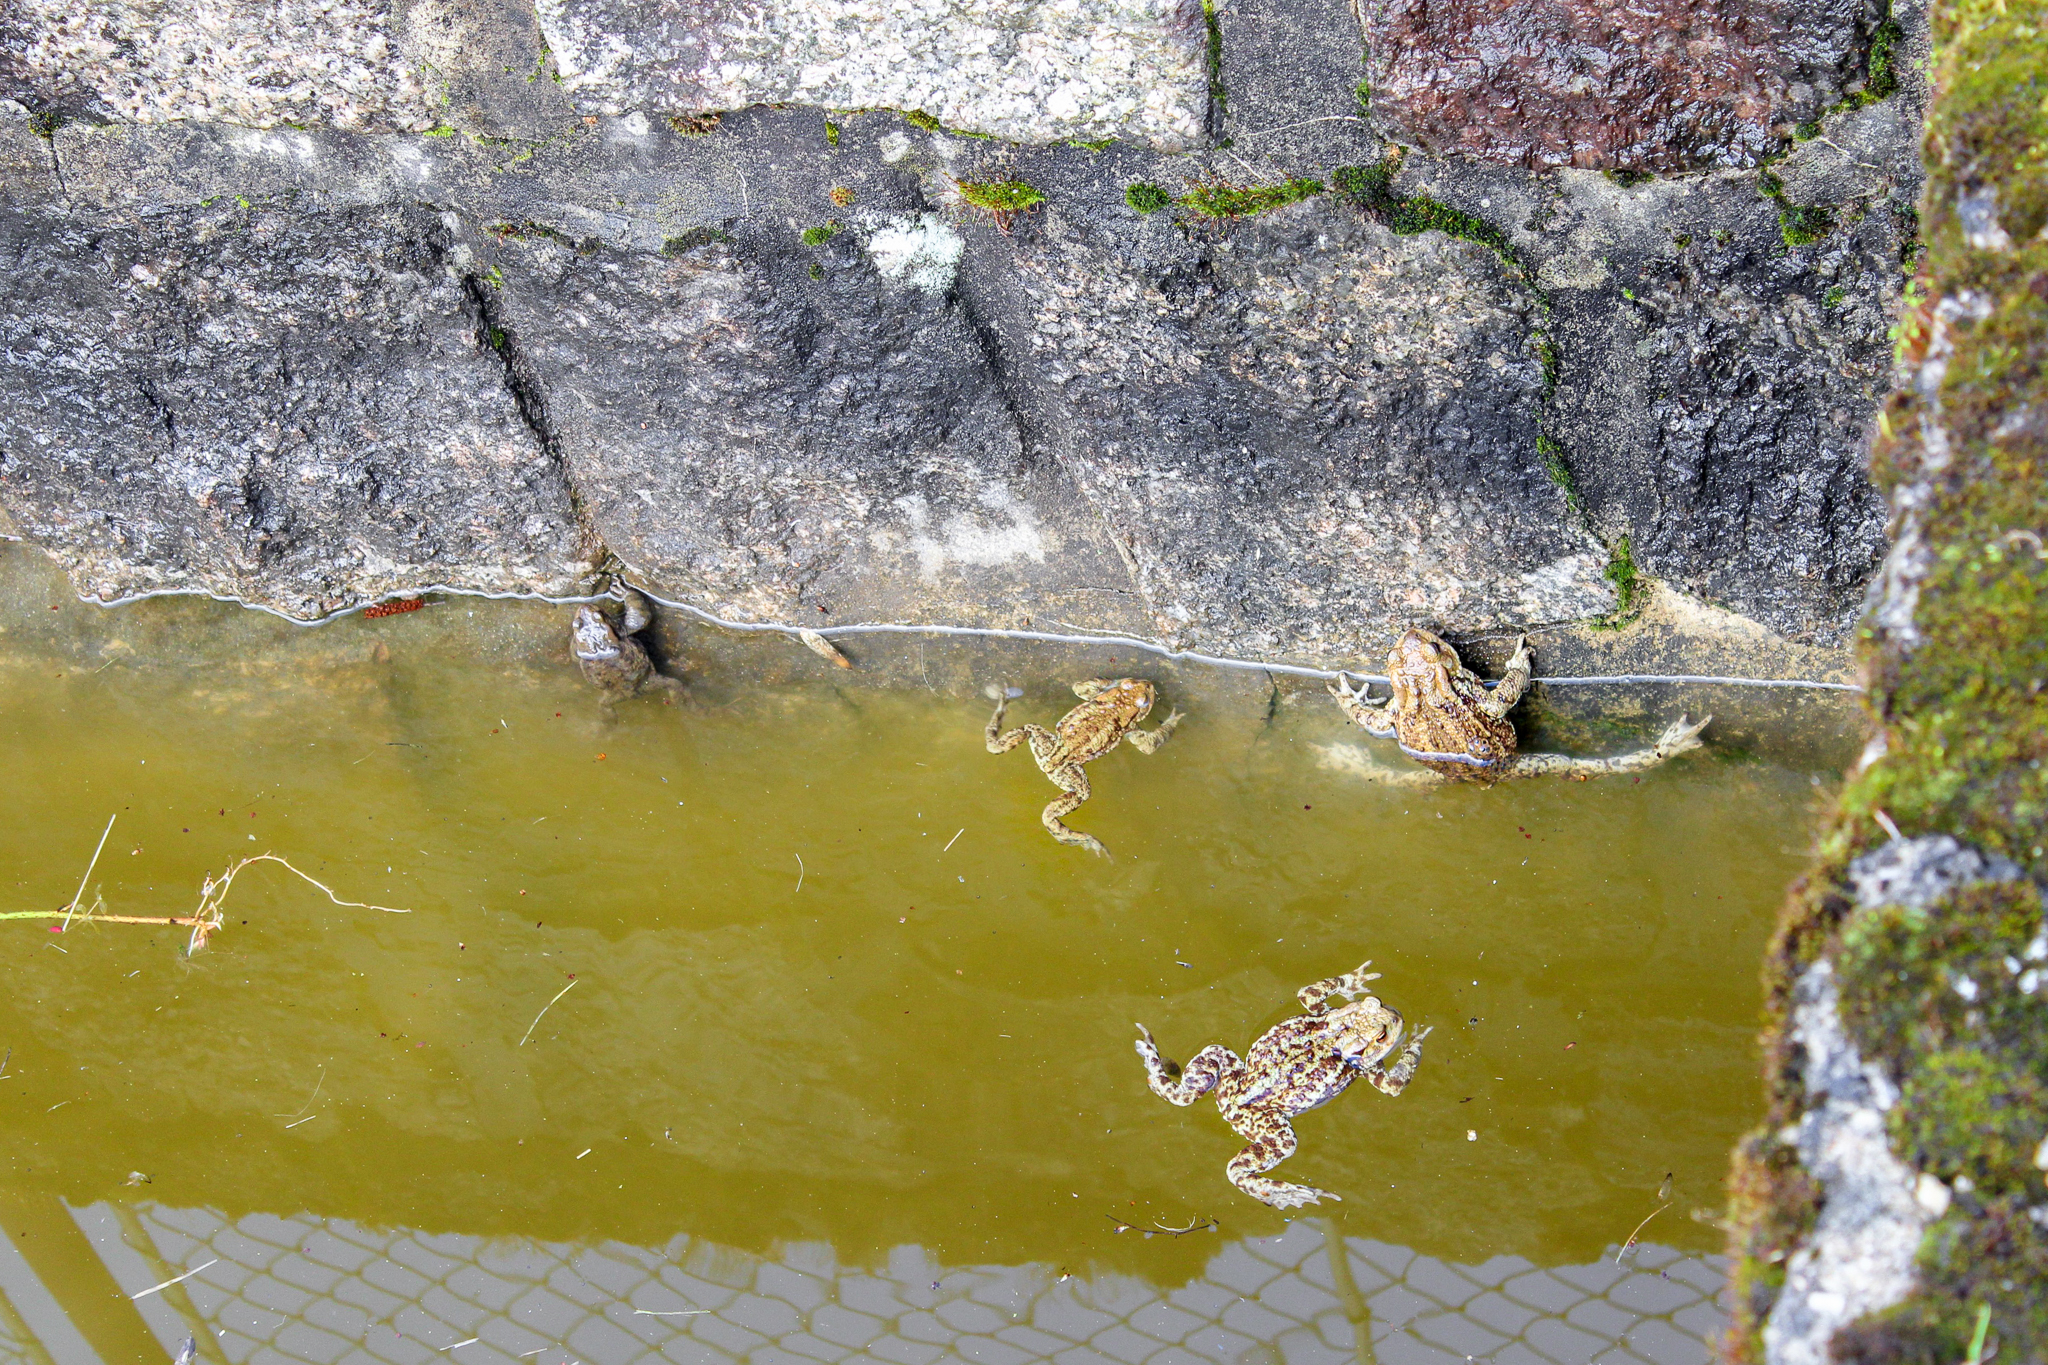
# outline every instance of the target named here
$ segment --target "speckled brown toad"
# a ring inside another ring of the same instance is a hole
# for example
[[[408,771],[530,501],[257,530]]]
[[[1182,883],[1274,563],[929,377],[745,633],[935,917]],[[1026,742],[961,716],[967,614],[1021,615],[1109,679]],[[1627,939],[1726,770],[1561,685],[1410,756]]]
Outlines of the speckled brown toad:
[[[659,672],[642,644],[633,637],[653,622],[652,612],[644,596],[616,580],[607,595],[620,606],[617,625],[598,605],[579,605],[571,628],[572,651],[584,676],[599,690],[603,707],[610,714],[618,703],[652,687],[677,695],[684,690],[682,683]]]
[[[1312,1187],[1281,1182],[1264,1174],[1296,1152],[1297,1142],[1290,1118],[1330,1102],[1361,1076],[1390,1097],[1400,1094],[1417,1069],[1427,1026],[1413,1036],[1390,1066],[1385,1060],[1399,1044],[1404,1025],[1401,1015],[1364,989],[1381,974],[1366,972],[1370,960],[1351,972],[1306,986],[1296,996],[1307,1013],[1284,1021],[1260,1036],[1242,1060],[1224,1046],[1212,1044],[1199,1051],[1184,1069],[1162,1057],[1150,1032],[1140,1023],[1136,1046],[1153,1092],[1174,1105],[1188,1106],[1213,1089],[1222,1117],[1249,1144],[1226,1164],[1227,1177],[1244,1193],[1276,1208],[1298,1207],[1341,1196]],[[1335,995],[1353,1002],[1327,1011],[1326,1002]]]
[[[1045,806],[1040,820],[1059,842],[1084,847],[1106,857],[1107,850],[1094,836],[1072,830],[1061,819],[1090,798],[1091,788],[1082,766],[1127,741],[1145,755],[1154,753],[1170,736],[1182,717],[1176,709],[1151,733],[1136,729],[1157,699],[1151,682],[1127,678],[1084,680],[1071,686],[1084,701],[1059,720],[1052,731],[1031,724],[1005,733],[1001,729],[1007,703],[1007,689],[999,689],[996,708],[985,730],[988,752],[1002,755],[1027,740],[1038,767],[1064,794]]]
[[[1512,777],[1559,775],[1583,777],[1645,770],[1701,745],[1700,734],[1713,717],[1693,723],[1683,717],[1666,729],[1651,748],[1609,758],[1581,759],[1559,754],[1518,754],[1516,732],[1506,716],[1520,699],[1531,678],[1533,657],[1525,638],[1521,638],[1501,680],[1490,694],[1480,679],[1463,665],[1452,645],[1420,627],[1404,631],[1387,658],[1391,697],[1377,701],[1339,679],[1328,688],[1350,718],[1375,737],[1396,738],[1403,753],[1443,779],[1489,783]],[[1387,782],[1431,782],[1430,775],[1374,770],[1365,774]]]

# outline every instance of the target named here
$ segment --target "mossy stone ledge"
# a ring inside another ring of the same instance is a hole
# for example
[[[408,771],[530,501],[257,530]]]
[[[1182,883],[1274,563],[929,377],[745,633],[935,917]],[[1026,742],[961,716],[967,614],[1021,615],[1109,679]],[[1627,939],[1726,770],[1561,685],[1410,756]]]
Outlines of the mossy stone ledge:
[[[1933,9],[1934,86],[1924,148],[1929,175],[1920,212],[1926,249],[1898,334],[1898,387],[1881,416],[1871,467],[1891,499],[1893,544],[1861,631],[1873,737],[1822,832],[1814,868],[1792,891],[1766,967],[1766,1122],[1737,1152],[1732,1182],[1738,1319],[1728,1359],[1791,1364],[2048,1360],[2048,950],[2040,891],[2048,863],[2048,359],[2048,0],[1948,0]]]

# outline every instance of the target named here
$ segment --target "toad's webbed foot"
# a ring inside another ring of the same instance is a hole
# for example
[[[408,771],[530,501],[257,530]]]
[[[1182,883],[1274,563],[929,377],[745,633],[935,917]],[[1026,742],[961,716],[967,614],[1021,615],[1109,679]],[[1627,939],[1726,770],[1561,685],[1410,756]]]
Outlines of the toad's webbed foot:
[[[1368,960],[1352,971],[1305,986],[1298,991],[1297,998],[1304,1010],[1312,1014],[1322,1013],[1328,999],[1336,995],[1354,999],[1364,994],[1366,983],[1380,978],[1381,973],[1365,971],[1372,963]]]
[[[1396,732],[1393,720],[1386,710],[1389,699],[1374,699],[1367,694],[1367,684],[1361,683],[1355,691],[1350,688],[1348,677],[1340,673],[1338,678],[1325,686],[1349,718],[1369,733],[1381,738],[1392,738]]]

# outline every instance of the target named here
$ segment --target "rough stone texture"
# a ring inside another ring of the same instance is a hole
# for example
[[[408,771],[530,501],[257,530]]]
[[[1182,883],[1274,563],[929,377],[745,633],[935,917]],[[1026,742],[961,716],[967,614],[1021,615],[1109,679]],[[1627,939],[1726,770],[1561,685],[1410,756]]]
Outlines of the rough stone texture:
[[[1664,0],[1621,6],[1582,0],[1361,0],[1374,113],[1399,135],[1443,155],[1456,152],[1529,167],[1620,168],[1668,173],[1715,167],[1749,167],[1784,144],[1793,125],[1813,118],[1861,84],[1863,48],[1885,9],[1871,0]]]
[[[1889,388],[1890,326],[1904,281],[1899,265],[1907,224],[1884,187],[1841,210],[1851,221],[1817,243],[1786,250],[1778,230],[1779,209],[1746,177],[1718,176],[1625,189],[1598,175],[1563,173],[1550,231],[1570,245],[1544,263],[1563,355],[1555,430],[1597,522],[1628,534],[1639,566],[1709,600],[1729,603],[1786,633],[1839,637],[1885,551],[1885,513],[1864,467],[1875,402]]]
[[[0,8],[0,96],[65,116],[150,122],[205,120],[260,126],[318,122],[349,130],[424,129],[434,126],[436,103],[421,69],[401,53],[395,0],[12,0]]]
[[[582,254],[544,236],[504,244],[506,324],[536,381],[569,468],[606,544],[634,569],[722,617],[816,623],[824,612],[919,620],[961,601],[1049,605],[1091,566],[1114,583],[1121,571],[1096,520],[1068,484],[1025,465],[1017,427],[951,287],[961,241],[940,219],[903,216],[843,236],[818,255],[830,265],[812,282],[793,260],[767,267],[717,240],[663,257],[603,250]]]
[[[1531,338],[1536,303],[1488,250],[1436,234],[1399,238],[1341,201],[1323,197],[1221,232],[1181,232],[1160,221],[1136,238],[1061,224],[1016,256],[1030,327],[1029,352],[1075,477],[1101,509],[1164,629],[1255,654],[1298,640],[1320,652],[1369,650],[1388,620],[1539,623],[1596,615],[1613,606],[1601,548],[1582,532],[1536,454],[1542,372]]]
[[[1198,0],[1005,0],[832,3],[802,0],[757,4],[670,0],[540,0],[539,15],[568,92],[590,112],[729,110],[756,103],[784,101],[838,108],[877,107],[924,111],[945,124],[1022,141],[1120,138],[1172,151],[1193,148],[1203,132],[1207,109],[1206,28]]]
[[[587,573],[592,544],[578,526],[563,478],[523,420],[499,358],[484,342],[473,292],[451,273],[447,232],[436,214],[399,207],[322,215],[216,206],[84,224],[66,215],[30,210],[0,214],[0,492],[26,535],[62,547],[81,591],[105,599],[161,590],[198,590],[261,602],[312,617],[367,598],[437,582],[488,591],[572,586]]]
[[[1790,252],[1755,176],[1732,172],[1624,188],[1589,172],[1536,173],[1469,158],[1408,155],[1393,186],[1506,233],[1534,276],[1440,230],[1398,236],[1334,190],[1274,214],[1221,223],[1175,209],[1144,218],[1125,205],[1127,185],[1273,184],[1375,162],[1384,150],[1354,93],[1365,47],[1343,0],[1244,0],[1221,10],[1224,148],[1177,156],[1136,144],[1018,146],[934,131],[895,112],[756,106],[729,112],[704,136],[649,109],[580,117],[541,50],[541,21],[522,0],[421,0],[399,17],[398,49],[429,54],[453,137],[204,123],[62,125],[45,141],[20,113],[0,120],[0,198],[77,233],[244,200],[276,221],[435,211],[406,218],[504,354],[473,357],[600,539],[659,592],[722,616],[840,626],[872,620],[1115,630],[1204,650],[1328,662],[1378,660],[1387,632],[1415,618],[1464,638],[1602,615],[1616,599],[1602,573],[1626,536],[1639,570],[1821,650],[1838,647],[1882,544],[1881,514],[1856,453],[1880,390],[1904,222],[1890,208],[1914,183],[1905,97],[1844,116],[1778,166],[1789,202],[1834,204],[1845,226]],[[89,587],[188,580],[143,549],[215,534],[186,525],[183,495],[150,499],[120,570],[0,482],[0,500]],[[315,594],[260,575],[242,580],[253,600],[294,611],[391,592],[390,578],[336,570]],[[957,182],[1015,177],[1044,192],[1045,203],[1001,226],[963,201]],[[123,428],[77,441],[133,492],[163,478]],[[513,545],[500,583],[537,591],[565,575]],[[461,581],[478,560],[442,549],[418,566],[422,581]],[[20,325],[36,325],[38,244],[12,288]],[[32,443],[61,438],[29,410],[15,428]],[[1192,104],[1208,100],[1195,32]],[[255,405],[281,403],[251,371]]]

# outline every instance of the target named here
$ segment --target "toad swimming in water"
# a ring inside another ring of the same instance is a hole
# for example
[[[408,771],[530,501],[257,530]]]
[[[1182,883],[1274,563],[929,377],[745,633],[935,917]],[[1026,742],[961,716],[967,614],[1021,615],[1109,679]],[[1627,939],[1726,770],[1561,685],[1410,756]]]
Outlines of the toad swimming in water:
[[[1381,974],[1366,972],[1370,960],[1354,971],[1303,987],[1296,996],[1307,1013],[1281,1022],[1258,1039],[1242,1059],[1216,1043],[1197,1052],[1184,1069],[1162,1057],[1150,1032],[1141,1024],[1135,1045],[1154,1093],[1178,1106],[1188,1106],[1213,1089],[1223,1119],[1249,1144],[1225,1165],[1229,1180],[1243,1192],[1275,1208],[1300,1207],[1341,1197],[1322,1189],[1279,1181],[1264,1174],[1296,1152],[1297,1140],[1290,1119],[1333,1100],[1361,1075],[1386,1095],[1398,1096],[1415,1073],[1428,1027],[1413,1035],[1391,1066],[1386,1061],[1400,1041],[1404,1026],[1401,1015],[1364,989]],[[1325,1003],[1335,995],[1353,1002],[1329,1011]]]
[[[1045,807],[1040,818],[1050,834],[1060,842],[1084,847],[1104,857],[1108,851],[1094,836],[1070,829],[1061,820],[1090,798],[1091,790],[1083,765],[1106,754],[1124,740],[1148,756],[1165,743],[1182,717],[1176,709],[1151,733],[1136,729],[1154,704],[1157,692],[1149,681],[1127,678],[1086,680],[1072,684],[1073,691],[1085,700],[1058,721],[1052,731],[1030,724],[1004,733],[1001,728],[1007,703],[1007,689],[998,689],[995,711],[986,728],[986,747],[991,754],[1005,754],[1027,740],[1039,769],[1064,793]]]
[[[1443,780],[1490,783],[1509,778],[1549,775],[1584,777],[1646,770],[1702,745],[1699,735],[1713,717],[1694,723],[1684,717],[1666,728],[1651,748],[1608,758],[1586,760],[1560,754],[1518,754],[1516,732],[1507,717],[1531,680],[1533,657],[1525,638],[1521,638],[1500,682],[1489,694],[1481,680],[1463,665],[1452,645],[1426,630],[1411,628],[1402,634],[1387,658],[1392,693],[1379,701],[1339,680],[1328,687],[1349,718],[1376,737],[1396,739],[1403,753]],[[1430,774],[1363,769],[1374,780],[1398,784],[1433,783]]]

